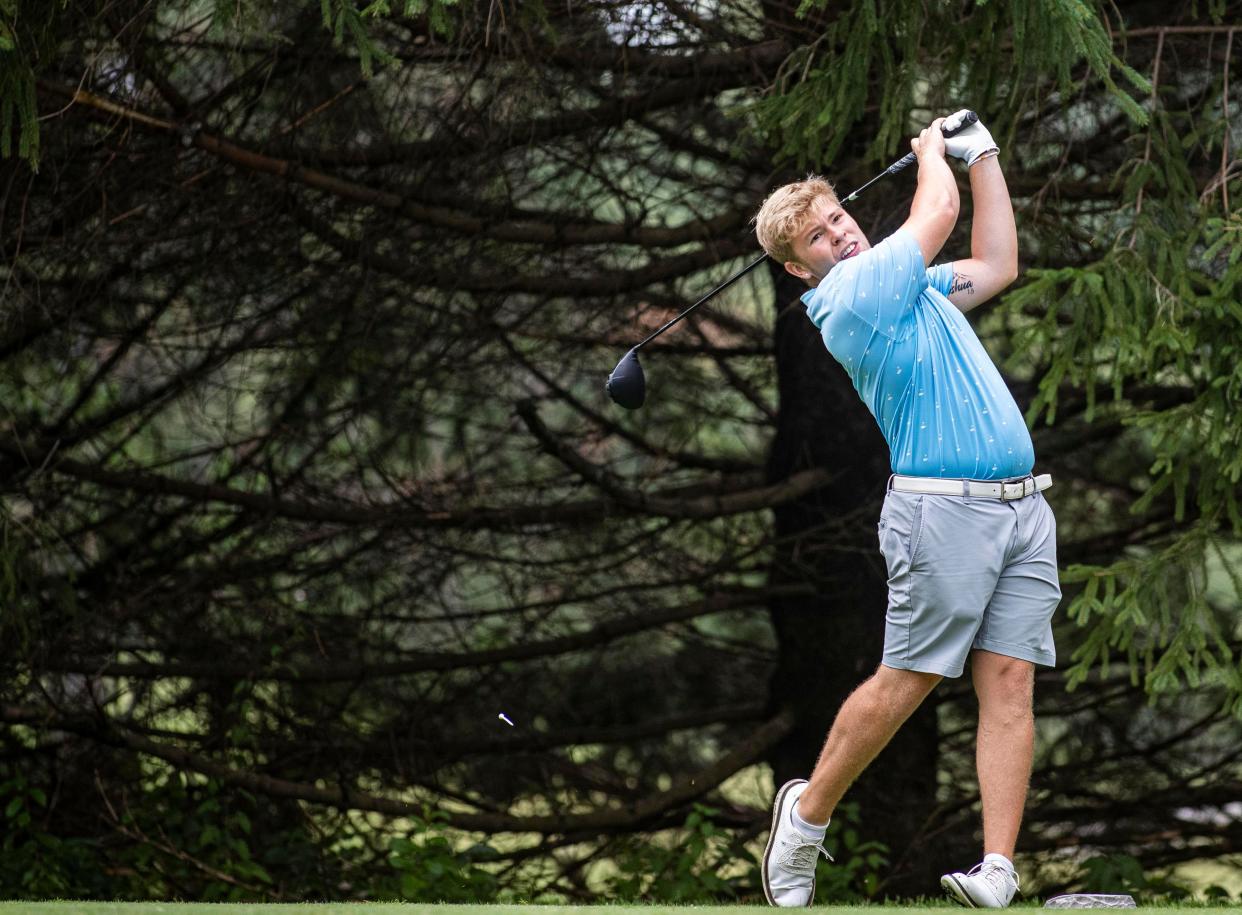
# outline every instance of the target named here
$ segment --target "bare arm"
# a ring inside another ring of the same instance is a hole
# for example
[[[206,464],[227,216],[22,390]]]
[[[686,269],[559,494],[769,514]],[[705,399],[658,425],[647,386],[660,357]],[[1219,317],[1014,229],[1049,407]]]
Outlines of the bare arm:
[[[918,184],[908,219],[901,227],[911,233],[919,244],[925,265],[930,265],[945,243],[957,220],[960,203],[956,182],[949,166],[944,157],[944,139],[940,129],[943,118],[938,118],[917,137],[911,140],[911,146],[918,158]]]
[[[1018,270],[1016,229],[1014,215],[1006,183],[997,156],[992,156],[975,163],[969,171],[974,210],[971,237],[971,258],[953,262],[953,282],[948,299],[962,311],[966,312],[996,295],[1016,279]]]

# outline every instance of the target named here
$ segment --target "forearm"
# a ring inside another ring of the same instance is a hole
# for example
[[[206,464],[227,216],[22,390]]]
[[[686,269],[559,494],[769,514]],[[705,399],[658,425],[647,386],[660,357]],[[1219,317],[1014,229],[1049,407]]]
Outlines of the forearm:
[[[1006,182],[996,155],[977,162],[969,170],[973,209],[971,241],[971,257],[986,264],[1009,281],[1016,279],[1018,266],[1016,225],[1012,206]]]
[[[960,203],[955,178],[944,157],[944,140],[941,131],[942,119],[937,119],[910,142],[919,162],[918,185],[911,207],[909,217],[902,227],[913,235],[922,253],[925,265],[930,265],[954,228],[958,215]]]
[[[955,221],[960,207],[960,202],[957,184],[949,164],[941,155],[925,155],[920,157],[917,189],[911,204],[910,214],[911,218],[924,217],[950,212]]]

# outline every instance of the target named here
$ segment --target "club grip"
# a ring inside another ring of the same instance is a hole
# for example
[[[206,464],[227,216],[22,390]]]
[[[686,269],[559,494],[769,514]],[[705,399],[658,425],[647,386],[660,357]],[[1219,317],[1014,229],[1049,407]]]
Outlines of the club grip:
[[[971,110],[966,110],[962,116],[961,120],[956,126],[951,129],[944,129],[942,124],[942,132],[945,137],[951,137],[963,129],[979,120],[977,113]]]
[[[942,134],[946,137],[952,136],[979,120],[976,112],[969,110],[963,114],[959,123],[951,129],[944,129],[942,124]],[[901,159],[889,166],[886,170],[890,175],[905,168],[916,161],[916,156],[914,152],[909,152]]]

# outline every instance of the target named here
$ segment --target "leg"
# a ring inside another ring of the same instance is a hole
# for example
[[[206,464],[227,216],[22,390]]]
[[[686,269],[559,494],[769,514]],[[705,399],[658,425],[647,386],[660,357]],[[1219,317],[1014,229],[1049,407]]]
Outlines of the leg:
[[[977,768],[982,800],[985,854],[998,853],[1012,860],[1026,797],[1033,755],[1034,731],[1033,700],[1033,678],[1034,666],[1031,662],[1008,657],[983,650],[974,650],[972,654],[972,675],[979,704],[979,722],[977,740]]]
[[[970,907],[1007,907],[1020,887],[1012,860],[1028,789],[1034,743],[1033,696],[1034,664],[1054,665],[1055,655],[1050,620],[1060,598],[1055,551],[1055,518],[1042,496],[1036,495],[1006,505],[1016,522],[1005,567],[1000,574],[971,653],[973,680],[979,703],[979,723],[977,739],[977,768],[982,800],[985,854],[982,862],[970,871],[945,874],[941,883],[951,897]]]
[[[793,812],[810,824],[825,824],[847,788],[881,750],[942,676],[880,666],[876,673],[851,694],[839,710],[809,783],[800,779],[787,782],[778,793],[773,812],[773,824],[763,859],[763,885],[768,903],[788,907],[810,906],[814,898],[816,866],[823,836],[794,824]]]
[[[942,876],[941,885],[953,899],[969,907],[1002,908],[1008,906],[1019,887],[1012,859],[1026,796],[1033,752],[1033,663],[977,648],[971,653],[973,681],[980,705],[977,744],[977,768],[982,799],[985,855],[980,865],[966,873],[956,872]]]
[[[849,696],[838,712],[806,789],[797,802],[799,816],[811,823],[826,823],[846,790],[870,763],[941,679],[940,675],[893,668],[881,665],[874,674]]]

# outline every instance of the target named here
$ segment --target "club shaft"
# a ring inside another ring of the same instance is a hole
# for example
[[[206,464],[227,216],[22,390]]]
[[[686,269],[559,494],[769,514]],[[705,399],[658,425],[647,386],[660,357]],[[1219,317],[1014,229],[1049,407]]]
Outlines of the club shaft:
[[[861,192],[884,176],[897,173],[915,162],[917,158],[916,154],[911,151],[888,167],[865,184],[840,201],[842,205],[850,202],[856,198]],[[953,130],[942,130],[944,136],[949,137],[953,136],[961,130],[979,119],[973,112],[969,112]]]
[[[869,186],[887,175],[892,174],[909,164],[903,159],[893,164],[847,196],[839,202],[843,205],[850,203],[863,191]]]
[[[916,161],[917,157],[914,152],[911,152],[894,162],[883,171],[867,182],[862,186],[840,201],[842,205],[850,202],[869,186],[884,177],[897,173]]]
[[[699,300],[644,339],[632,349],[636,350],[680,321],[696,308],[739,279],[766,261],[768,257],[764,254],[705,295]]]

